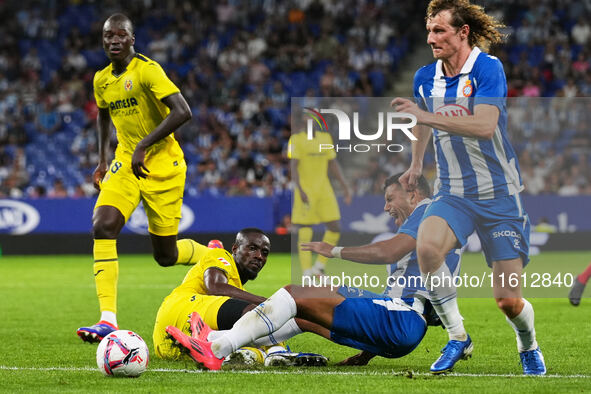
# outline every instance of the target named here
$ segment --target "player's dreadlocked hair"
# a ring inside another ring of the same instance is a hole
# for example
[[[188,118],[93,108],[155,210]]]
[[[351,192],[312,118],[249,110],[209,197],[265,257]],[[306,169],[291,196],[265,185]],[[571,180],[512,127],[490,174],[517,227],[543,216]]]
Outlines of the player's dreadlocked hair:
[[[493,17],[485,13],[482,6],[471,4],[469,0],[433,0],[429,3],[426,15],[426,20],[435,16],[440,12],[445,10],[449,10],[452,16],[451,25],[456,28],[459,28],[466,24],[470,29],[468,39],[470,47],[479,46],[486,52],[492,44],[497,44],[503,41],[504,35],[498,30],[506,26]]]

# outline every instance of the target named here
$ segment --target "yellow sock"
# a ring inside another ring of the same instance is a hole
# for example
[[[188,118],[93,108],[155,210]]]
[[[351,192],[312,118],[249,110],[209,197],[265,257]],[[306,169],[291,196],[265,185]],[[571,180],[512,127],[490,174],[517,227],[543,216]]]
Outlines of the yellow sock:
[[[298,254],[302,270],[306,270],[312,267],[312,253],[307,251],[302,251],[300,246],[302,243],[306,243],[311,241],[313,236],[313,229],[310,227],[301,227],[298,231]]]
[[[117,297],[118,265],[118,259],[115,239],[95,239],[93,251],[94,259],[94,271],[95,281],[100,310],[101,312],[106,311],[116,313]]]
[[[322,241],[336,246],[340,238],[340,232],[335,232],[328,230],[326,230],[323,238]],[[328,258],[324,256],[320,255],[317,256],[316,262],[321,264],[323,267],[328,259]]]
[[[178,255],[176,264],[183,265],[193,265],[199,262],[202,257],[209,249],[204,245],[200,244],[195,241],[191,239],[182,239],[177,241],[177,245]]]

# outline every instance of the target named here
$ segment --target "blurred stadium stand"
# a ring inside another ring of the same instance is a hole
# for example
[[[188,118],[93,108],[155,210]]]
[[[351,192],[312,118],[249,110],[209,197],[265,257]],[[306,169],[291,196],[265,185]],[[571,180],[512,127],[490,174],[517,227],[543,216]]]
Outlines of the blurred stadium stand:
[[[402,62],[418,47],[425,47],[424,13],[427,1],[382,1],[378,0],[318,1],[230,0],[190,2],[186,1],[128,1],[123,8],[116,1],[22,1],[0,2],[0,30],[4,39],[0,45],[0,198],[81,197],[94,195],[90,177],[97,163],[95,119],[97,115],[91,88],[94,72],[108,63],[101,47],[101,24],[109,14],[122,10],[135,22],[136,50],[160,62],[185,95],[193,110],[194,120],[176,133],[188,162],[186,196],[281,196],[289,192],[289,176],[284,153],[289,134],[289,104],[291,96],[377,96],[390,94],[398,78],[418,66]],[[591,35],[589,2],[540,0],[535,2],[490,0],[479,2],[507,24],[508,44],[494,50],[506,67],[511,97],[554,96],[568,98],[591,95]],[[527,194],[591,195],[590,142],[588,127],[591,120],[567,118],[516,124],[509,131],[520,156]],[[382,176],[405,169],[409,158],[404,155],[376,156],[376,169],[368,183],[368,172],[346,169],[357,195],[379,193]],[[432,157],[426,174],[434,177]]]

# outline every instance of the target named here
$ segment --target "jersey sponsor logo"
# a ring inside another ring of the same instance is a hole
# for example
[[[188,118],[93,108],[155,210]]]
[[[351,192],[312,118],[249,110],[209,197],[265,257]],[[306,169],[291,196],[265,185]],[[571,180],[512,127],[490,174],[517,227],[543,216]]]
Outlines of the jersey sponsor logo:
[[[109,102],[109,107],[111,111],[114,111],[119,109],[128,108],[134,107],[138,105],[138,101],[135,97],[119,100]]]
[[[521,239],[521,234],[517,233],[516,231],[506,230],[502,230],[500,231],[494,231],[492,234],[493,238],[506,237],[511,237]]]
[[[467,80],[465,85],[462,90],[464,97],[469,97],[472,95],[473,89],[472,84],[470,80]]]
[[[140,203],[131,216],[125,226],[129,230],[138,234],[148,235],[148,219],[142,204]],[[194,221],[194,214],[191,208],[184,204],[181,206],[181,219],[179,224],[178,231],[180,233],[190,228]]]
[[[227,266],[231,266],[231,265],[227,260],[222,257],[219,257],[218,260],[223,263],[223,264]]]
[[[434,111],[435,114],[451,117],[465,116],[472,115],[469,109],[461,105],[457,104],[447,104],[442,106],[441,106]]]
[[[126,91],[131,91],[133,87],[133,83],[132,80],[128,80],[130,79],[126,80],[125,79],[124,87]]]
[[[0,199],[0,233],[5,233],[17,235],[29,233],[33,231],[38,225],[40,221],[40,215],[36,208],[24,202],[5,199]]]

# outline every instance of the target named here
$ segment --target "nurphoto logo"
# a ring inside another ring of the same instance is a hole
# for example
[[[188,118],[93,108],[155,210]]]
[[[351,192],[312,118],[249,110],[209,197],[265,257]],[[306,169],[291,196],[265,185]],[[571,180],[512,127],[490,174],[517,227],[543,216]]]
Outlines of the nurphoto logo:
[[[377,130],[369,132],[360,130],[360,116],[358,111],[352,112],[352,122],[349,115],[344,111],[339,109],[329,108],[314,109],[309,107],[304,107],[304,113],[308,116],[307,123],[307,140],[313,140],[315,126],[321,131],[328,131],[328,123],[323,115],[327,114],[332,115],[336,118],[338,126],[338,141],[351,141],[353,131],[353,136],[357,139],[363,141],[377,141],[382,139],[385,131],[386,141],[392,141],[396,132],[400,131],[411,141],[416,141],[417,139],[412,133],[410,129],[417,124],[417,119],[413,114],[401,112],[379,112],[377,115]],[[355,152],[384,151],[393,152],[401,152],[405,147],[400,144],[371,143],[361,143],[359,144],[319,144],[319,151],[328,150]]]

